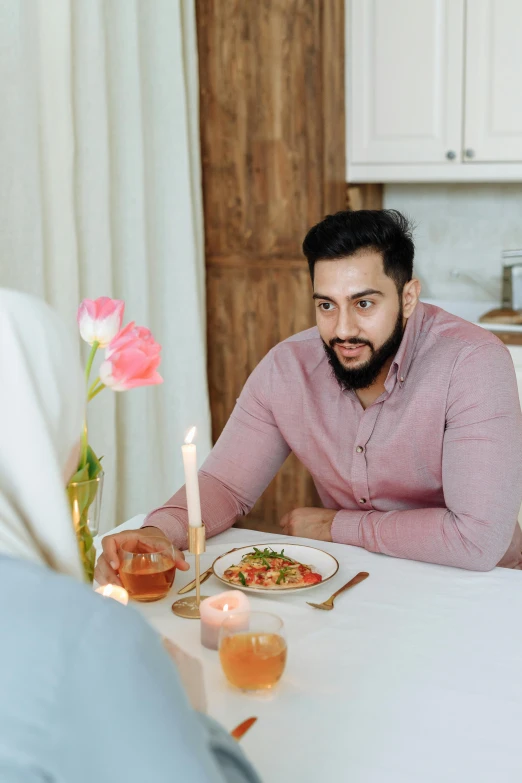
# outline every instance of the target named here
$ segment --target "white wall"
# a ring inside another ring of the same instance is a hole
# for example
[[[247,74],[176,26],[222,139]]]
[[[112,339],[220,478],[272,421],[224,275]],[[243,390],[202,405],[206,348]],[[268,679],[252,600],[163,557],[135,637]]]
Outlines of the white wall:
[[[470,299],[484,301],[500,299],[501,252],[505,249],[522,248],[522,185],[518,184],[431,184],[427,185],[386,185],[384,193],[385,208],[396,208],[414,220],[417,225],[415,232],[416,253],[415,258],[416,275],[423,281],[423,298],[453,300]],[[453,269],[475,273],[489,290],[484,290],[477,284],[465,279],[453,279],[450,274]]]

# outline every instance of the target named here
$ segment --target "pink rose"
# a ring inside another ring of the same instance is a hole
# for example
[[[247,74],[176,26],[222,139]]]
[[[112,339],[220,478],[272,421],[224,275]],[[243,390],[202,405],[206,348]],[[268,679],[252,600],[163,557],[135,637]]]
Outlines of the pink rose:
[[[150,331],[143,327],[136,327],[134,323],[130,323],[116,335],[107,348],[105,360],[100,367],[99,373],[100,379],[104,385],[111,388],[115,391],[122,391],[141,386],[158,384],[164,381],[157,371],[161,359],[160,355],[161,347],[154,339]]]
[[[84,299],[78,309],[77,318],[82,339],[91,345],[95,342],[99,343],[100,347],[105,348],[118,333],[121,327],[125,305],[124,301],[112,299],[108,297],[101,297],[95,300]]]

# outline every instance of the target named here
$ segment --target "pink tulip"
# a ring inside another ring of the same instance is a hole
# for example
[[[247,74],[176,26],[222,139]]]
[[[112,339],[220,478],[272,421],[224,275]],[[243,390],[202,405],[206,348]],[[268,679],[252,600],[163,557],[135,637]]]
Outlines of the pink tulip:
[[[164,381],[157,371],[161,359],[160,355],[161,347],[154,339],[150,331],[143,327],[136,327],[134,323],[130,323],[112,340],[106,351],[106,358],[100,367],[99,374],[101,382],[115,391],[122,391],[141,386],[158,384]]]
[[[84,299],[79,307],[77,318],[82,339],[91,345],[97,341],[100,347],[105,348],[118,333],[121,327],[125,305],[124,301],[112,299],[108,297],[101,297],[95,300]]]
[[[146,343],[152,347],[155,346],[155,350],[159,353],[161,350],[161,346],[155,342],[150,330],[144,327],[135,326],[135,322],[131,322],[121,330],[111,341],[106,350],[106,359],[110,358],[113,353],[121,351],[129,345],[135,344],[137,340],[141,343]]]

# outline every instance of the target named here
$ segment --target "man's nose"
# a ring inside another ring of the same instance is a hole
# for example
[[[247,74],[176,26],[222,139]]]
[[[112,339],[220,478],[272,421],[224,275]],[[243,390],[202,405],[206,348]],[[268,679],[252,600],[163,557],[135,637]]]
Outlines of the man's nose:
[[[358,336],[359,332],[359,328],[357,324],[357,320],[351,308],[347,308],[340,311],[335,330],[335,337],[343,342]]]

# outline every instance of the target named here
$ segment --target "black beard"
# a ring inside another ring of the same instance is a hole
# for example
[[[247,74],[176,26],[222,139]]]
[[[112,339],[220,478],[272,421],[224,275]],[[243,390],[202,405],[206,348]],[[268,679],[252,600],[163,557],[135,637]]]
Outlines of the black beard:
[[[329,363],[342,390],[346,391],[370,388],[376,380],[387,361],[397,353],[404,333],[402,309],[401,306],[394,329],[391,335],[379,349],[375,350],[371,341],[354,338],[344,341],[334,338],[329,345],[323,340],[323,344]],[[358,345],[363,344],[368,345],[371,351],[370,359],[363,365],[350,370],[343,366],[332,347],[337,344],[343,344]]]

